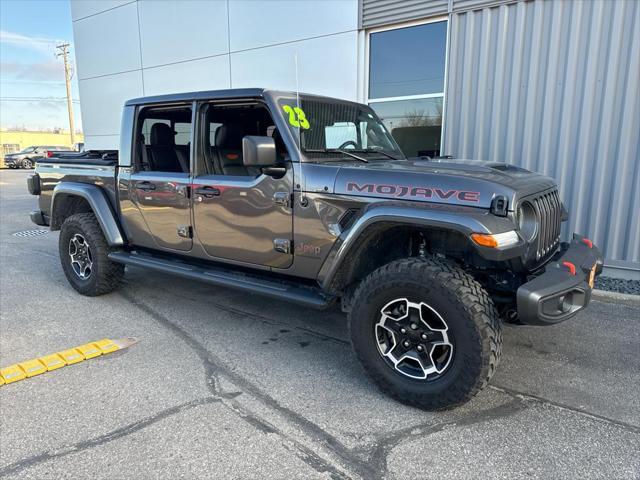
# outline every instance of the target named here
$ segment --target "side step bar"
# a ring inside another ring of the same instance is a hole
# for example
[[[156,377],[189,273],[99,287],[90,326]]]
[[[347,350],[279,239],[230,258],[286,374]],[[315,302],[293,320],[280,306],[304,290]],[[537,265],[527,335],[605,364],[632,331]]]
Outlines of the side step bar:
[[[292,282],[271,280],[243,274],[220,268],[212,267],[197,266],[182,262],[156,257],[146,254],[140,254],[121,251],[109,253],[110,260],[118,263],[152,269],[161,272],[201,281],[211,284],[250,292],[318,309],[323,309],[329,306],[332,298],[327,298],[320,290],[307,287],[302,287]]]

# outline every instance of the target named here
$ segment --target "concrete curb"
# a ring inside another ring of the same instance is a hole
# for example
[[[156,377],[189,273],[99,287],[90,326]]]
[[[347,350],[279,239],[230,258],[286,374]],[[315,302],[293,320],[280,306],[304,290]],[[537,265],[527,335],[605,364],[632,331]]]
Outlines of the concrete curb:
[[[640,295],[625,294],[621,293],[602,290],[592,290],[592,300],[594,300],[606,303],[618,303],[628,305],[636,306],[640,306]]]

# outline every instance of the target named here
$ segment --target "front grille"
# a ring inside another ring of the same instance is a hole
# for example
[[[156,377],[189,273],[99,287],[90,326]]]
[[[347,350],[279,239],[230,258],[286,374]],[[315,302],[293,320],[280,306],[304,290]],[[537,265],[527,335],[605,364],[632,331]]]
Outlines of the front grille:
[[[557,189],[553,190],[544,193],[530,201],[533,206],[538,218],[538,234],[536,240],[536,260],[540,260],[556,248],[560,240],[561,218],[561,203]]]

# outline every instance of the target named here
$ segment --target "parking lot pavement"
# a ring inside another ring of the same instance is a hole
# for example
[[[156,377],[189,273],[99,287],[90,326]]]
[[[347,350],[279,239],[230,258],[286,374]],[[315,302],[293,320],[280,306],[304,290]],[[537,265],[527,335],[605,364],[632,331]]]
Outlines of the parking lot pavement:
[[[25,171],[1,171],[0,182],[0,367],[105,337],[136,337],[140,342],[127,349],[0,388],[0,478],[307,478],[639,478],[640,470],[640,306],[593,302],[589,310],[569,322],[550,328],[506,328],[503,359],[492,385],[463,407],[440,413],[423,412],[397,403],[380,393],[364,376],[347,341],[345,318],[338,310],[314,312],[272,300],[137,269],[128,270],[125,285],[115,293],[96,298],[81,297],[67,284],[59,264],[56,232],[32,237],[13,237],[14,232],[39,228],[27,219],[36,202],[25,189]]]

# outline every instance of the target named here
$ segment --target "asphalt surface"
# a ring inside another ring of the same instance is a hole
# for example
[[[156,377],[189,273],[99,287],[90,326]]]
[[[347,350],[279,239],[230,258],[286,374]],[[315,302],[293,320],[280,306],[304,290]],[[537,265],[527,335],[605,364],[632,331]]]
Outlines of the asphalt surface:
[[[319,313],[275,301],[135,269],[127,270],[126,282],[118,292],[96,298],[81,297],[67,284],[58,260],[56,233],[24,238],[12,236],[15,232],[36,229],[27,216],[36,203],[25,189],[25,172],[1,171],[0,182],[0,367],[102,338],[136,337],[140,342],[126,350],[0,387],[0,477],[14,479],[123,478],[307,478],[507,478],[639,478],[640,470],[640,306],[596,302],[576,319],[548,328],[506,328],[503,360],[491,385],[462,408],[433,414],[404,406],[384,396],[364,376],[347,341],[345,317],[337,310]]]

